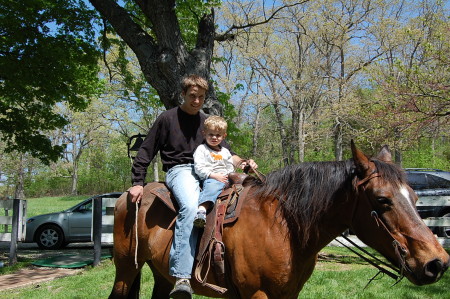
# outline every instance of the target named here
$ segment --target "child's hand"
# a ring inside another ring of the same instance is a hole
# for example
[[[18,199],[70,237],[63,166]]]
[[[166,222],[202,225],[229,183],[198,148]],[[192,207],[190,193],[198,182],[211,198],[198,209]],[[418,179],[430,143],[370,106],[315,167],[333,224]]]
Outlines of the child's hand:
[[[219,173],[211,173],[209,177],[210,178],[211,178],[226,184],[228,181],[228,176],[227,174]]]
[[[248,159],[250,160],[244,160],[240,165],[241,169],[246,173],[249,172],[253,172],[253,169],[257,169],[259,167],[253,159]]]

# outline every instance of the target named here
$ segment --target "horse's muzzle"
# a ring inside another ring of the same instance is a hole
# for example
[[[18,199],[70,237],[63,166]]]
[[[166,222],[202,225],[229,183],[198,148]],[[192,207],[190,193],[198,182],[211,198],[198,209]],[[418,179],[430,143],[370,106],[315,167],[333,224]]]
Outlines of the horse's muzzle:
[[[450,259],[445,263],[440,259],[437,258],[425,264],[424,269],[424,279],[423,283],[426,284],[435,282],[441,278],[445,271],[449,268],[450,264]]]

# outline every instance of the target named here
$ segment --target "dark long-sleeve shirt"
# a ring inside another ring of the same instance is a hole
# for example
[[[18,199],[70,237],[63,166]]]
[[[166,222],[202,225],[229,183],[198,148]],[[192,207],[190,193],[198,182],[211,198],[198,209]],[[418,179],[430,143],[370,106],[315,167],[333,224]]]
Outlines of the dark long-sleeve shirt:
[[[144,185],[144,181],[146,176],[148,166],[158,152],[160,152],[164,172],[166,172],[172,167],[176,165],[194,163],[193,154],[198,145],[202,144],[204,140],[202,132],[206,115],[200,112],[195,115],[186,114],[180,107],[176,107],[162,113],[156,120],[146,137],[142,145],[139,150],[132,167],[132,185]],[[230,148],[226,142],[222,142],[225,147]]]

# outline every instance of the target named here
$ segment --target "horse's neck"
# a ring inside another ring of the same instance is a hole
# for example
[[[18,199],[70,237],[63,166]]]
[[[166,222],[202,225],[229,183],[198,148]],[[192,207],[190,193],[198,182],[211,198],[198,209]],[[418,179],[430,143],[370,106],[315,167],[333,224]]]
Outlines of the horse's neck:
[[[318,227],[318,235],[311,235],[309,244],[319,251],[347,229],[351,226],[352,219],[356,208],[357,198],[348,192],[340,191],[336,196],[328,210],[316,224]]]

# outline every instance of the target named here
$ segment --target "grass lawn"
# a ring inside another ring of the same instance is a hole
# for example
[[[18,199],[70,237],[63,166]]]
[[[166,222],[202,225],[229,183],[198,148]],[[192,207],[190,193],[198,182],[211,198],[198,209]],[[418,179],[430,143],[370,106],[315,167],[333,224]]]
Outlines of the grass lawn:
[[[391,278],[381,275],[366,288],[367,282],[377,273],[376,269],[361,260],[345,248],[327,247],[321,252],[325,258],[320,258],[315,270],[300,294],[299,298],[337,298],[341,299],[358,298],[418,298],[443,299],[450,298],[450,273],[446,273],[440,281],[432,285],[424,286],[415,286],[406,279],[393,286],[394,282]],[[31,299],[50,298],[54,299],[65,298],[107,298],[112,287],[115,269],[111,260],[105,260],[97,267],[86,267],[80,274],[54,280],[49,282],[13,290],[0,291],[0,299],[24,298]],[[65,197],[49,197],[28,199],[28,217],[36,215],[64,210],[80,202],[90,196],[69,196]],[[141,298],[150,298],[153,285],[152,275],[148,267],[144,267],[142,277]],[[0,275],[8,273],[22,267],[29,265],[32,261],[21,261],[17,266],[0,268]],[[197,299],[207,297],[193,296]]]
[[[26,199],[27,203],[27,213],[26,217],[28,218],[39,215],[44,214],[63,211],[73,206],[90,197],[92,197],[88,195],[81,195],[77,196],[70,196],[52,197],[32,198]],[[0,228],[1,232],[11,232],[12,228],[11,224],[5,227],[6,226],[1,225]],[[0,216],[6,216],[6,211],[2,208],[0,208]],[[12,211],[8,211],[8,215],[11,216],[12,215]]]
[[[80,195],[78,196],[70,196],[52,197],[30,198],[26,198],[27,204],[27,218],[29,218],[38,215],[62,211],[71,207],[92,196],[89,195]],[[0,208],[0,216],[5,216],[5,210]],[[9,215],[12,215],[12,211],[9,211]]]
[[[337,298],[341,299],[358,298],[420,298],[441,299],[450,298],[450,274],[446,273],[440,281],[432,285],[424,286],[415,286],[405,279],[393,287],[394,281],[386,276],[381,276],[365,288],[368,281],[376,274],[377,270],[356,258],[346,248],[325,247],[322,252],[332,258],[320,259],[312,276],[304,286],[299,298]],[[109,260],[104,260],[99,267],[87,267],[80,274],[59,279],[36,286],[31,286],[19,289],[0,292],[0,298],[8,299],[17,298],[37,299],[50,297],[54,299],[65,298],[105,298],[109,295],[114,278],[114,264]],[[153,284],[152,275],[148,267],[144,267],[141,288],[141,298],[150,298]],[[193,296],[197,299],[207,297]]]
[[[91,197],[91,195],[81,195],[77,196],[50,197],[35,198],[27,199],[27,217],[29,218],[37,215],[49,213],[62,211],[67,209],[81,202],[82,201]]]

